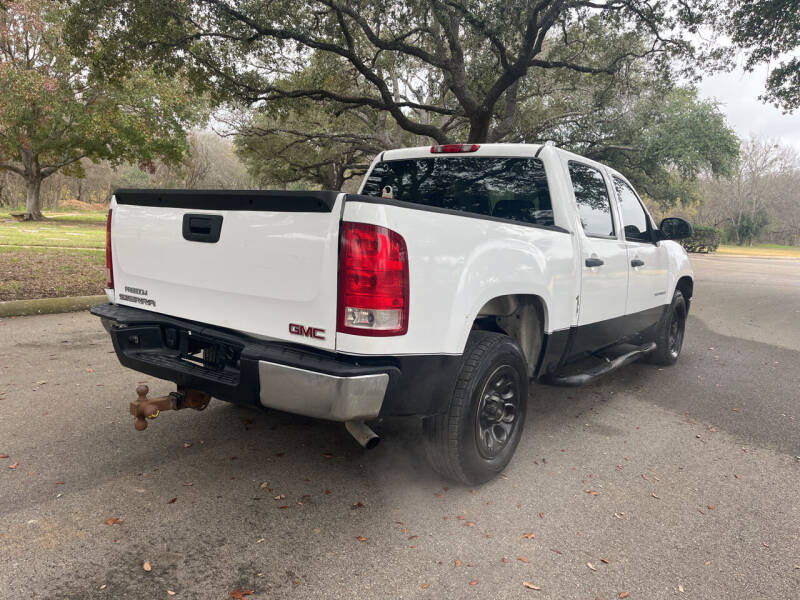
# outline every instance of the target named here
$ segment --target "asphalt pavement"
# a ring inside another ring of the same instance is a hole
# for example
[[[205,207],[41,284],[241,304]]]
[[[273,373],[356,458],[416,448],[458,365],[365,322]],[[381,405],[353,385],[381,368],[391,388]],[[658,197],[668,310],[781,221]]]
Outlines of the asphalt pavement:
[[[416,421],[378,423],[383,442],[375,451],[362,451],[340,425],[278,413],[247,410],[216,401],[203,413],[188,410],[159,416],[144,433],[135,431],[127,408],[138,382],[146,380],[154,396],[172,391],[171,385],[120,367],[100,322],[86,313],[0,319],[0,598],[116,599],[335,598],[731,599],[746,598],[796,599],[800,582],[800,261],[718,257],[694,257],[697,279],[683,356],[674,368],[634,364],[582,389],[533,386],[524,438],[510,467],[496,480],[471,490],[442,480],[425,465]]]

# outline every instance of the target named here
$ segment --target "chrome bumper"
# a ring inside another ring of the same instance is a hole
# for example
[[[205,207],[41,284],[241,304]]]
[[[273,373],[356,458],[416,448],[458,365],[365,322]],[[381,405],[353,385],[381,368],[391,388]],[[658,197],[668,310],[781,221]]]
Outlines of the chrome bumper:
[[[385,373],[347,377],[334,376],[260,360],[258,367],[260,383],[260,402],[263,406],[291,413],[335,421],[365,420],[377,417],[380,411],[390,376]]]

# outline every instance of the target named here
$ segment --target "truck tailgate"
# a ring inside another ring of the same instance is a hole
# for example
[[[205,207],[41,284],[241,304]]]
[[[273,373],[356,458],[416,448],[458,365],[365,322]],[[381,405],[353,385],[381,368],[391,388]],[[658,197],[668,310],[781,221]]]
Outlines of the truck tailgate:
[[[112,249],[116,303],[232,329],[254,335],[333,349],[335,345],[337,290],[338,237],[342,195],[331,192],[211,192],[188,190],[117,190],[112,208]]]

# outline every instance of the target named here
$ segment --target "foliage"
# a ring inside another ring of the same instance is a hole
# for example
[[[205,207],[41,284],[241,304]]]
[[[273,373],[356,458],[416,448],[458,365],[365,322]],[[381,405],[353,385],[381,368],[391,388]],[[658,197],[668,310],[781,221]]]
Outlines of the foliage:
[[[252,105],[300,98],[342,109],[361,107],[387,112],[402,130],[444,143],[457,138],[480,142],[505,139],[521,116],[520,95],[528,74],[553,72],[623,78],[634,65],[646,60],[655,70],[671,70],[675,59],[690,59],[683,63],[690,73],[698,64],[711,65],[721,58],[720,51],[699,49],[688,38],[717,5],[709,0],[540,0],[500,0],[488,3],[475,0],[349,0],[313,0],[302,3],[286,0],[261,0],[232,4],[215,0],[166,0],[156,3],[149,0],[80,0],[73,11],[70,26],[73,44],[98,43],[97,65],[113,76],[125,60],[157,65],[168,73],[186,69],[200,88],[210,90],[217,100],[239,100]],[[356,87],[340,85],[342,78],[303,79],[293,77],[322,54],[333,72],[354,73],[359,78]]]
[[[800,58],[797,54],[797,50],[800,46],[800,2],[796,0],[732,0],[732,11],[726,26],[734,44],[749,51],[745,67],[751,71],[758,64],[769,63],[771,67],[764,98],[785,109],[791,111],[800,107]]]
[[[66,17],[66,3],[42,0],[20,0],[8,3],[7,12],[0,12],[0,86],[0,169],[15,173],[25,179],[27,188],[26,215],[30,218],[40,218],[39,193],[42,181],[60,170],[79,177],[84,173],[82,159],[99,160],[103,159],[117,163],[124,160],[151,160],[159,157],[172,162],[179,161],[187,148],[185,127],[203,116],[181,77],[168,78],[149,69],[130,70],[112,84],[100,80],[92,71],[86,56],[76,56],[66,48],[61,25]]]
[[[718,228],[701,225],[693,225],[693,235],[689,238],[682,240],[681,243],[688,252],[699,253],[707,253],[716,251],[721,241],[722,233]]]

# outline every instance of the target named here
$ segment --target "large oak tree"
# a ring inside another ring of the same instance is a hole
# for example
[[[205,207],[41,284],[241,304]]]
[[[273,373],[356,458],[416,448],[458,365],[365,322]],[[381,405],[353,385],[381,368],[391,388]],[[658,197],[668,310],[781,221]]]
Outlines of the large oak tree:
[[[24,178],[26,185],[25,219],[42,219],[39,196],[42,180],[61,170],[80,176],[82,159],[119,161],[124,160],[146,160],[159,157],[169,161],[178,161],[186,148],[186,126],[198,117],[197,104],[179,77],[168,78],[145,68],[129,69],[114,82],[103,82],[91,70],[91,58],[95,49],[88,45],[77,55],[66,46],[62,26],[68,13],[65,2],[38,0],[20,0],[6,3],[5,10],[0,10],[0,167]]]

